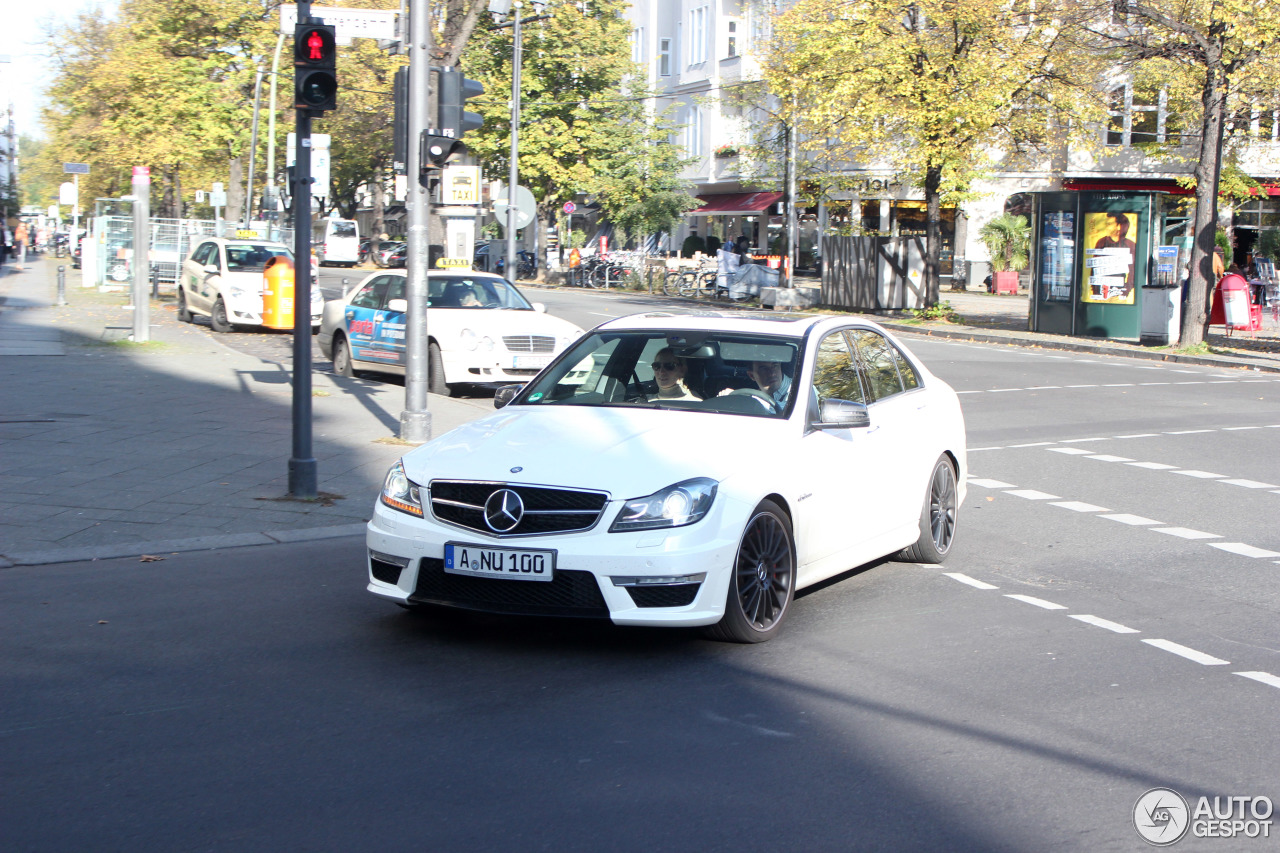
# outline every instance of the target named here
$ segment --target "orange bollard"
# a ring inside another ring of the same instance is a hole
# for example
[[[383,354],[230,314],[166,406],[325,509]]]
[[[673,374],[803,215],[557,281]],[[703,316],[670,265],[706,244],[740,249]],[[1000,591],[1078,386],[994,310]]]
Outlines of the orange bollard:
[[[295,273],[292,261],[285,256],[275,256],[269,260],[264,268],[263,281],[263,301],[262,326],[278,330],[291,330],[294,326],[294,303]]]

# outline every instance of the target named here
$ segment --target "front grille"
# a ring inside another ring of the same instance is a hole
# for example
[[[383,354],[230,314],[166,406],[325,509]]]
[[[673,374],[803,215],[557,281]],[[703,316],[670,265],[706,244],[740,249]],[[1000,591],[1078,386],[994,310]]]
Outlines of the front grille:
[[[555,346],[555,338],[548,336],[526,335],[503,336],[503,342],[508,351],[515,353],[553,353]]]
[[[585,530],[595,526],[608,501],[606,493],[488,482],[454,481],[433,481],[430,485],[431,510],[434,516],[441,521],[494,536],[524,536]],[[487,525],[484,516],[485,503],[495,490],[507,488],[517,493],[524,505],[524,513],[518,525],[510,531],[498,534]]]
[[[443,559],[421,558],[416,589],[409,599],[411,603],[428,603],[501,614],[560,616],[588,618],[608,618],[609,613],[596,579],[590,572],[556,569],[551,582],[518,581],[498,578],[474,577],[444,573]]]
[[[626,588],[636,606],[641,608],[674,607],[686,606],[692,603],[700,587],[697,583],[657,586],[631,586]]]

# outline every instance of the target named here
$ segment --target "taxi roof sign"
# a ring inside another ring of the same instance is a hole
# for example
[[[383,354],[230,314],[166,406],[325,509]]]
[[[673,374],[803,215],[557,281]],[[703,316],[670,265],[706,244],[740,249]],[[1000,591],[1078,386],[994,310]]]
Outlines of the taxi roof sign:
[[[456,268],[470,268],[473,263],[471,259],[465,258],[445,258],[443,257],[436,260],[436,266],[443,269]]]

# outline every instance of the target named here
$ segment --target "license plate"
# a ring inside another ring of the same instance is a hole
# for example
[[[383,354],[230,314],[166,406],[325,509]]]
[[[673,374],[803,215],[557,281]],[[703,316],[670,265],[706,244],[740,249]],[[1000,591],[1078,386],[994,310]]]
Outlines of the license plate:
[[[550,550],[536,550],[501,548],[462,543],[446,543],[444,550],[444,569],[445,573],[512,580],[537,581],[552,581],[556,551]]]
[[[513,367],[519,369],[544,368],[551,360],[551,355],[518,355],[513,357]]]

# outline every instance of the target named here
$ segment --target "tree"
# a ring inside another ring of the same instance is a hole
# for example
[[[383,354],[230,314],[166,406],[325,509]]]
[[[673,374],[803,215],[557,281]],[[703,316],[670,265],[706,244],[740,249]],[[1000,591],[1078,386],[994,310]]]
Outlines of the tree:
[[[1182,317],[1181,344],[1188,347],[1201,343],[1207,334],[1211,295],[1216,279],[1212,265],[1219,195],[1224,174],[1224,143],[1230,129],[1238,142],[1248,139],[1248,133],[1239,133],[1253,121],[1231,122],[1234,102],[1237,114],[1251,115],[1257,106],[1276,106],[1277,55],[1280,50],[1280,4],[1257,0],[1117,0],[1093,7],[1092,33],[1107,47],[1113,48],[1115,60],[1129,63],[1149,85],[1158,83],[1172,100],[1175,114],[1182,110],[1189,138],[1194,144],[1194,180],[1196,205],[1187,313]]]
[[[1016,0],[802,0],[778,19],[765,75],[797,136],[802,154],[838,173],[854,163],[887,166],[923,190],[927,207],[925,301],[928,306],[938,303],[942,203],[966,200],[975,179],[991,171],[1001,157],[1047,149],[1100,113],[1094,86],[1096,69],[1092,55],[1078,50],[1073,0],[1040,0],[1034,4]]]
[[[979,235],[991,254],[992,272],[1020,271],[1026,268],[1029,261],[1031,238],[1031,230],[1026,217],[1007,213],[999,216],[984,225],[980,230]]]

